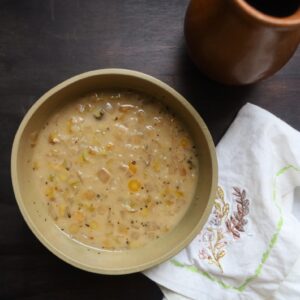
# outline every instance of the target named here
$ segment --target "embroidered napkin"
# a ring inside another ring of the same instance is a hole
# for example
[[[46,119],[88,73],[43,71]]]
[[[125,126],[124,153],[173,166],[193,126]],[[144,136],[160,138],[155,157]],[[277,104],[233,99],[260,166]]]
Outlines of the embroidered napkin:
[[[300,185],[300,133],[270,113],[252,104],[246,104],[241,110],[233,123],[217,147],[217,152],[219,167],[219,185],[211,214],[204,228],[188,247],[170,260],[145,272],[148,277],[164,287],[165,296],[170,299],[185,299],[179,295],[194,299],[271,299],[275,297],[282,300],[286,292],[290,292],[289,299],[300,299],[299,287],[297,288],[298,269],[294,268],[300,253],[300,221],[292,214],[294,188]],[[296,266],[300,267],[300,260]]]

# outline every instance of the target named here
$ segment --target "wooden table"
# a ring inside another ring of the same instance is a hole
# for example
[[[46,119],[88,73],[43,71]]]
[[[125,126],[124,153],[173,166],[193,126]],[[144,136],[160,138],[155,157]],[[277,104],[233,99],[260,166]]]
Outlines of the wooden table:
[[[208,80],[198,72],[187,56],[183,36],[183,19],[188,0],[75,0],[56,1],[52,0],[0,0],[0,148],[0,299],[91,299],[162,299],[162,294],[156,285],[141,274],[112,277],[92,274],[73,268],[52,255],[32,234],[23,220],[16,204],[10,180],[10,153],[14,135],[22,118],[30,106],[46,91],[58,83],[74,75],[88,70],[113,67],[135,69],[152,75],[166,82],[180,92],[195,106],[206,122],[216,143],[218,142],[234,118],[238,110],[247,102],[252,102],[270,111],[300,130],[300,51],[298,51],[286,67],[273,77],[256,85],[244,87],[227,87]]]

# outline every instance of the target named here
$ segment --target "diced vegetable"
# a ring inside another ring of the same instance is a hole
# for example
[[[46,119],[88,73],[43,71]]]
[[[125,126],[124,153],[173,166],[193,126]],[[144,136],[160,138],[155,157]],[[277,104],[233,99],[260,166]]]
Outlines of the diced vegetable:
[[[76,188],[77,186],[80,182],[80,180],[78,178],[72,177],[70,179],[69,177],[68,183],[71,187]]]
[[[137,180],[135,179],[133,179],[128,182],[128,187],[131,192],[135,192],[139,191],[141,187],[141,183]]]
[[[134,105],[128,104],[124,104],[119,106],[119,111],[122,112],[127,112],[134,109],[135,107]]]
[[[129,212],[135,212],[138,210],[136,209],[131,206],[129,205],[131,204],[126,203],[121,205],[123,206],[121,207],[123,207]]]
[[[111,151],[114,147],[114,144],[110,142],[105,146],[105,148],[107,151]]]
[[[140,215],[143,217],[147,217],[149,214],[149,209],[145,207],[144,208],[143,207],[141,211],[140,209]]]
[[[185,168],[183,167],[182,166],[179,170],[180,175],[182,176],[186,176],[187,174],[187,172]]]
[[[33,148],[36,144],[38,137],[38,132],[35,131],[31,133],[30,136],[31,145]]]
[[[64,217],[66,212],[66,205],[64,204],[60,204],[58,208],[59,208],[59,214],[58,212],[59,216],[60,217]]]
[[[128,231],[127,226],[123,225],[124,224],[119,224],[118,227],[118,232],[121,234],[127,235]]]
[[[55,144],[60,143],[60,140],[57,133],[55,132],[51,133],[50,132],[48,139],[49,143],[51,144]]]
[[[93,115],[95,119],[100,120],[102,119],[105,113],[104,109],[102,108],[97,108],[93,113]]]
[[[188,139],[186,138],[182,138],[180,142],[180,145],[184,148],[188,148],[190,145],[190,143]]]
[[[54,200],[55,195],[55,191],[53,186],[50,186],[46,188],[45,192],[45,196],[50,200]]]
[[[183,197],[184,195],[185,194],[181,191],[177,190],[175,193],[177,197]]]
[[[81,223],[83,222],[85,218],[83,214],[84,213],[79,212],[81,211],[76,211],[72,216],[72,217],[77,223]]]
[[[153,161],[152,163],[152,167],[155,172],[159,172],[160,170],[160,168],[161,166],[159,161]]]
[[[79,161],[82,163],[85,162],[89,162],[89,154],[88,149],[86,149],[81,153]]]
[[[128,164],[128,168],[131,173],[132,174],[134,174],[132,175],[136,174],[137,170],[136,162],[134,161],[133,161]]]
[[[72,234],[76,234],[79,230],[80,228],[78,224],[74,224],[74,223],[70,225],[69,228],[69,232]]]
[[[83,193],[83,198],[87,200],[92,200],[96,197],[96,193],[95,192],[91,190],[88,190]]]
[[[165,201],[166,205],[168,206],[172,206],[176,203],[173,201],[168,199],[168,200]]]
[[[99,224],[95,221],[91,221],[90,224],[90,228],[94,230],[99,229]]]
[[[69,176],[69,174],[67,170],[62,168],[59,172],[58,175],[60,180],[63,181],[67,181],[67,180]]]
[[[97,175],[98,177],[102,183],[107,183],[109,180],[111,176],[108,170],[104,168],[103,168],[97,172]]]

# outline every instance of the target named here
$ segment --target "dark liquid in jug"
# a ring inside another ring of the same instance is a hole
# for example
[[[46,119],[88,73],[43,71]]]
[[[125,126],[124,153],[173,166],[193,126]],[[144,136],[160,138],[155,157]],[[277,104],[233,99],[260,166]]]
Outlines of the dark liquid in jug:
[[[275,17],[286,17],[294,14],[300,7],[300,0],[245,0],[245,1],[256,9],[260,11],[265,14]]]

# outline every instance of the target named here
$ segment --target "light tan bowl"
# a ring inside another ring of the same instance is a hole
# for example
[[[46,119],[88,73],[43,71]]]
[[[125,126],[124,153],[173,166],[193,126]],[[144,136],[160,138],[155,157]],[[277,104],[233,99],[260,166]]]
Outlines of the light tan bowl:
[[[173,256],[185,247],[198,233],[208,218],[215,195],[217,178],[217,165],[214,145],[208,130],[202,119],[195,110],[183,97],[170,87],[157,79],[139,72],[121,69],[103,69],[80,74],[58,85],[46,93],[33,105],[24,118],[18,130],[14,140],[11,159],[11,170],[14,192],[23,217],[34,234],[50,251],[63,260],[78,268],[97,273],[106,274],[123,274],[141,271],[158,264]],[[29,142],[31,133],[40,129],[52,113],[67,102],[89,92],[98,90],[104,88],[128,88],[145,92],[156,97],[171,108],[186,124],[192,135],[199,153],[199,161],[200,171],[196,194],[189,209],[178,225],[169,233],[141,248],[119,252],[107,251],[99,251],[80,244],[70,239],[57,228],[48,214],[47,208],[43,200],[39,198],[34,186],[31,165],[27,161],[31,159],[33,151]]]

